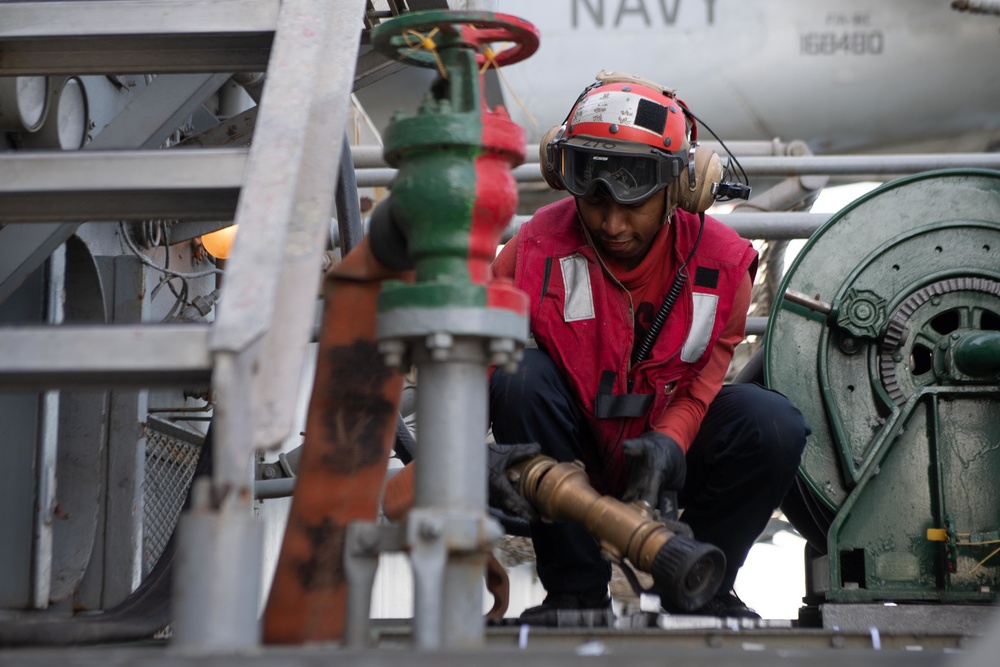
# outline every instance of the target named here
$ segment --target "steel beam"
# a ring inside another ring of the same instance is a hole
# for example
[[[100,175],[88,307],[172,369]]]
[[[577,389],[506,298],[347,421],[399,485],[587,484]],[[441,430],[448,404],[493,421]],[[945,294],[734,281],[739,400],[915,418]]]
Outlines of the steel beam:
[[[160,147],[186,120],[227,82],[231,75],[227,73],[205,74],[164,74],[156,77],[84,148],[91,151],[126,148],[135,149],[151,149]]]
[[[326,243],[340,153],[339,148],[345,126],[360,33],[355,28],[365,9],[361,0],[333,3],[301,0],[293,5],[284,4],[246,169],[245,184],[235,219],[242,230],[227,265],[226,302],[240,307],[220,310],[211,341],[216,353],[241,353],[267,334],[268,340],[254,376],[268,379],[258,384],[250,421],[257,421],[253,445],[267,448],[282,440],[291,427],[301,364],[311,334],[314,301],[319,282],[322,250]],[[280,322],[282,326],[271,331],[273,322]]]
[[[777,141],[772,142],[754,141],[739,141],[729,142],[728,147],[738,158],[753,156],[778,156],[787,154],[790,145]],[[384,158],[382,145],[367,144],[365,145],[352,145],[351,150],[355,169],[385,168],[389,166]],[[538,163],[536,157],[539,153],[539,145],[533,144],[528,146],[527,153],[528,158],[522,168],[538,169]],[[707,147],[722,155],[726,152],[720,144],[712,142],[703,142],[699,145]],[[359,58],[359,67],[362,62]]]
[[[80,586],[98,603],[95,608],[110,609],[124,601],[141,582],[144,562],[143,535],[144,512],[133,512],[132,507],[143,507],[146,450],[144,434],[148,413],[149,391],[125,389],[111,391],[107,428],[107,450],[103,469],[102,512],[98,546],[91,555],[92,563],[83,580],[90,589]],[[139,323],[150,309],[151,297],[146,278],[146,268],[136,256],[122,254],[111,260],[111,321],[118,323]]]
[[[748,317],[746,322],[745,333],[748,336],[752,335],[761,336],[765,333],[768,320],[768,317]]]
[[[813,175],[893,176],[947,168],[971,168],[1000,169],[1000,153],[943,153],[939,154],[818,156],[800,157],[747,157],[740,161],[748,175],[771,177],[779,177]]]
[[[971,168],[1000,169],[1000,153],[955,153],[949,154],[817,156],[805,157],[748,157],[740,159],[740,163],[749,176],[780,177],[816,175],[892,176],[946,168]],[[357,179],[359,187],[388,186],[395,177],[397,170],[374,166],[358,169]],[[542,178],[538,163],[526,163],[514,169],[515,178],[520,183],[542,182]],[[378,165],[381,161],[374,150],[367,147],[356,152],[356,161],[368,165]]]
[[[831,214],[821,213],[773,213],[769,212],[753,213],[734,213],[720,213],[714,216],[745,238],[752,239],[786,240],[807,238],[830,219]]]
[[[231,219],[235,210],[247,154],[246,149],[143,151],[20,152],[0,154],[0,222],[72,221],[165,218],[192,220]]]
[[[172,151],[76,153],[0,153],[0,222],[38,222],[70,219],[89,220],[107,216],[119,218],[162,217],[195,220],[232,220],[246,157],[245,149],[216,149],[193,151]],[[747,238],[791,239],[808,237],[830,218],[829,214],[807,213],[722,213],[715,216]],[[508,230],[507,239],[531,216],[517,216]],[[115,184],[112,173],[123,179],[117,183],[127,190],[116,193],[109,189]],[[181,197],[194,199],[179,202]],[[220,199],[202,202],[213,197]],[[201,172],[190,170],[199,167]]]
[[[0,76],[56,74],[74,74],[262,71],[267,67],[280,0],[216,0],[209,2],[194,0],[105,0],[88,2],[0,2]]]
[[[823,169],[833,169],[838,173],[866,173],[865,165],[874,165],[876,169],[896,168],[900,173],[941,168],[950,166],[991,168],[1000,163],[1000,158],[997,153],[969,153],[858,155],[812,155],[802,141],[786,142],[770,141],[732,141],[725,144],[750,174],[752,166],[755,174],[759,169],[772,170],[774,165],[790,165],[798,169],[808,169],[805,173],[821,175],[831,173]],[[351,150],[356,169],[375,169],[389,167],[384,158],[382,145],[352,145]],[[532,144],[527,148],[528,160],[518,168],[522,173],[539,169],[537,159],[539,145]],[[727,152],[718,142],[700,142],[701,146],[709,148],[724,158]],[[781,172],[769,175],[796,175]]]
[[[255,606],[259,599],[261,535],[251,516],[253,451],[279,443],[292,427],[302,368],[310,339],[322,257],[334,204],[334,191],[358,49],[365,4],[362,0],[284,0],[281,4],[262,97],[235,222],[242,226],[226,271],[225,306],[220,309],[209,340],[214,366],[214,467],[210,491],[193,505],[198,509],[182,518],[178,557],[183,565],[201,567],[199,578],[186,581],[183,576],[175,581],[175,617],[185,622],[175,624],[175,644],[186,647],[228,649],[252,647],[260,640]],[[197,535],[217,524],[216,535],[235,530],[234,540],[198,540]],[[236,543],[245,557],[234,565],[230,558]]]
[[[244,652],[202,652],[162,651],[148,647],[83,647],[72,650],[0,650],[0,660],[23,667],[91,667],[95,665],[126,664],[138,667],[306,667],[326,667],[334,662],[340,667],[453,667],[473,663],[482,667],[580,667],[663,667],[844,667],[994,667],[996,654],[983,651],[970,641],[951,636],[938,643],[913,633],[882,635],[879,650],[873,648],[873,633],[834,633],[806,631],[792,635],[787,629],[758,632],[736,628],[723,628],[704,631],[666,632],[648,628],[631,632],[606,632],[591,628],[524,630],[508,628],[492,633],[494,642],[486,651],[403,651],[403,637],[395,636],[398,642],[380,651],[346,651],[323,645]],[[990,638],[989,647],[995,651],[998,642]]]
[[[0,328],[0,387],[4,390],[33,390],[49,388],[115,386],[149,387],[160,386],[208,386],[212,366],[207,344],[209,331],[208,325],[185,325],[44,326]]]
[[[192,0],[108,0],[88,2],[0,2],[0,76],[66,74],[220,72],[258,72],[266,68],[271,48],[280,0],[217,0],[209,3]],[[366,86],[403,69],[406,65],[370,50],[359,55],[354,90]],[[444,1],[433,5],[446,8]]]

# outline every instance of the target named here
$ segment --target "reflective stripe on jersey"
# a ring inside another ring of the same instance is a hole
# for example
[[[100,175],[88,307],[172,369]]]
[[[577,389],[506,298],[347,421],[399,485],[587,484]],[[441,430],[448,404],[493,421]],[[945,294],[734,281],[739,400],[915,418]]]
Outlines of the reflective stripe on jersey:
[[[691,326],[681,352],[681,360],[686,363],[693,363],[699,360],[705,352],[711,339],[716,322],[716,315],[718,307],[719,298],[718,294],[713,294],[694,292],[692,296],[693,300],[693,312]]]
[[[563,277],[565,295],[564,300],[564,322],[570,322],[591,319],[595,318],[595,311],[592,287],[587,259],[579,253],[568,257],[560,258],[560,266]]]

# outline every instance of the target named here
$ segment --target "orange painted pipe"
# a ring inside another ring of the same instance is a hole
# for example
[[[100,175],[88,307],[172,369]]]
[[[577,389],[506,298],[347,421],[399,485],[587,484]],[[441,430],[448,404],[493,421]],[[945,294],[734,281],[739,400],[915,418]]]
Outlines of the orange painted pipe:
[[[307,416],[304,445],[284,539],[263,620],[263,641],[267,644],[294,644],[341,639],[344,629],[348,589],[342,556],[347,523],[355,520],[375,521],[395,431],[396,417],[402,389],[402,374],[386,366],[376,344],[377,299],[383,279],[412,279],[412,272],[391,272],[374,258],[366,238],[326,275],[326,294],[315,380]]]

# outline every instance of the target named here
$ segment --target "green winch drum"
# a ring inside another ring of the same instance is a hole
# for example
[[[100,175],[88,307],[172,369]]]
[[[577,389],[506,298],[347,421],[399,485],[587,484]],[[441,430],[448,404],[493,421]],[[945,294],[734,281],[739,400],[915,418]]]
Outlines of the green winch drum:
[[[829,314],[783,298],[770,316],[764,343],[766,384],[791,398],[812,428],[800,466],[793,522],[830,569],[826,600],[855,601],[888,600],[993,601],[1000,586],[1000,364],[1000,171],[963,169],[928,172],[890,182],[849,204],[812,236],[786,273],[778,294],[793,290],[830,306]]]

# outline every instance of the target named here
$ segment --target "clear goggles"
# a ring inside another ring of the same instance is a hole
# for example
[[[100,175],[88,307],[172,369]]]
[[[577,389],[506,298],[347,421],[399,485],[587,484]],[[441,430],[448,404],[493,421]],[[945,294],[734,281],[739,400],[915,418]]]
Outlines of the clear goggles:
[[[556,153],[553,162],[567,191],[578,198],[592,195],[599,185],[603,185],[615,201],[621,204],[637,204],[664,188],[682,173],[686,162],[683,158],[669,155],[648,146],[631,142],[617,142],[601,138],[581,136],[556,142],[553,147]]]

